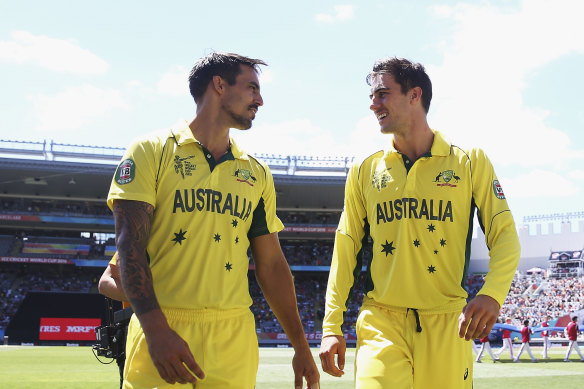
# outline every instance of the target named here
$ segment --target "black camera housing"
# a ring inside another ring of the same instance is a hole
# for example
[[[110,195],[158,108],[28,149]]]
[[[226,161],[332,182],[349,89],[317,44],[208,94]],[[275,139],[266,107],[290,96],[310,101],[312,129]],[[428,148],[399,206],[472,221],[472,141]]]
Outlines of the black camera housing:
[[[125,355],[125,343],[126,339],[127,323],[117,323],[114,325],[101,326],[95,328],[97,344],[93,345],[93,349],[97,356],[101,356],[114,359],[123,358]]]

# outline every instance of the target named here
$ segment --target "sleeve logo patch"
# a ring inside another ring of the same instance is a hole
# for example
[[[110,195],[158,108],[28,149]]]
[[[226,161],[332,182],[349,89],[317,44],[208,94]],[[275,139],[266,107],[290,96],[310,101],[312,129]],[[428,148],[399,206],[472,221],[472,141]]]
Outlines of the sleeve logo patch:
[[[132,182],[135,177],[135,173],[136,165],[132,159],[126,159],[120,163],[116,172],[115,176],[115,180],[119,185],[123,185]]]
[[[505,196],[502,187],[499,182],[498,180],[494,180],[493,183],[493,189],[495,196],[499,199],[505,199]]]

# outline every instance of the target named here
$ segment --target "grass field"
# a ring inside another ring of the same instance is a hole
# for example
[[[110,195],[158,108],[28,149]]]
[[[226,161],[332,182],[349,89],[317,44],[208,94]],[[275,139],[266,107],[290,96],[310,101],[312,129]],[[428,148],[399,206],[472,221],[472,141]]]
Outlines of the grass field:
[[[94,357],[89,347],[33,347],[5,346],[0,348],[0,389],[30,389],[34,388],[67,389],[101,389],[118,387],[118,373],[116,364],[102,365]],[[580,363],[577,355],[573,354],[571,359],[574,363],[562,363],[565,348],[553,347],[550,360],[532,363],[527,356],[522,356],[522,363],[514,363],[503,357],[502,362],[492,363],[488,357],[483,358],[483,363],[474,365],[474,389],[522,388],[537,389],[567,389],[584,387],[584,363]],[[293,377],[291,365],[292,349],[280,348],[260,348],[260,365],[256,389],[270,389],[293,388]],[[344,378],[338,379],[321,373],[321,388],[347,389],[353,387],[353,365],[354,349],[349,349],[347,353],[346,371]],[[533,347],[534,354],[539,357],[542,349]],[[318,350],[313,348],[313,355],[318,361]]]

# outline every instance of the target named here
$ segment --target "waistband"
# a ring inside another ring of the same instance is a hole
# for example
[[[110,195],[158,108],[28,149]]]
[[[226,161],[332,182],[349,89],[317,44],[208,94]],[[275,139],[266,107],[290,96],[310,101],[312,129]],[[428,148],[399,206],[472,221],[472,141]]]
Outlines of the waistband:
[[[251,314],[250,308],[237,308],[224,310],[220,309],[207,308],[201,309],[192,309],[174,308],[162,307],[162,310],[168,320],[177,321],[182,321],[209,322],[225,320],[241,317],[242,316]]]
[[[415,310],[419,315],[432,314],[452,313],[457,312],[461,312],[463,307],[468,303],[464,299],[458,300],[453,301],[439,307],[427,308],[424,309],[415,307],[407,307],[393,306],[380,303],[369,298],[364,296],[362,307],[373,306],[382,309],[398,313],[408,314],[408,311]]]

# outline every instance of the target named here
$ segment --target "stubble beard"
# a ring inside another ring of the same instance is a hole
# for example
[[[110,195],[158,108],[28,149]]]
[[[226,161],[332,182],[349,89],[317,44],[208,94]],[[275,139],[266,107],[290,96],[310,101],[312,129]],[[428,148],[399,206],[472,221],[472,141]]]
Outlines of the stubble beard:
[[[227,107],[223,107],[228,113],[234,123],[233,128],[241,130],[247,130],[251,128],[253,119],[243,115],[237,114]]]

